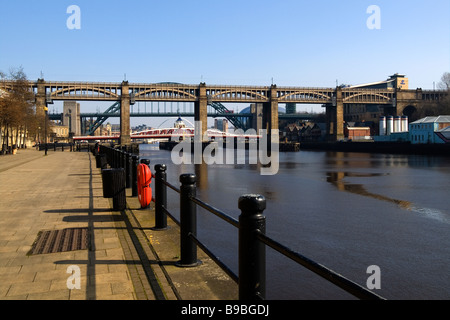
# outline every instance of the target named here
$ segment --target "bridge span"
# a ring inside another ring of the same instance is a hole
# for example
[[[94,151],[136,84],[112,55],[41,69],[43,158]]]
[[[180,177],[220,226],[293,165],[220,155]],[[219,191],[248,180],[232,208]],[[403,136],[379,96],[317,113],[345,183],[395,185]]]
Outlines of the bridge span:
[[[30,81],[30,90],[35,94],[36,108],[37,112],[43,112],[55,101],[115,101],[120,103],[120,120],[121,130],[120,143],[125,145],[131,143],[130,124],[130,106],[140,101],[194,102],[194,121],[201,121],[202,127],[199,133],[202,137],[207,130],[207,105],[214,103],[251,103],[262,104],[262,128],[269,132],[273,129],[278,130],[278,103],[319,104],[326,106],[327,124],[327,132],[329,137],[334,140],[342,138],[344,133],[344,104],[375,104],[393,108],[400,115],[407,106],[426,100],[435,98],[448,93],[440,91],[404,90],[399,88],[371,89],[356,87],[316,88],[264,86],[241,86],[207,85],[203,83],[196,85],[190,85],[174,83],[140,84],[135,84],[124,81],[120,83],[80,82],[48,82],[41,78],[36,81]],[[0,89],[9,90],[13,84],[9,81],[0,81]]]

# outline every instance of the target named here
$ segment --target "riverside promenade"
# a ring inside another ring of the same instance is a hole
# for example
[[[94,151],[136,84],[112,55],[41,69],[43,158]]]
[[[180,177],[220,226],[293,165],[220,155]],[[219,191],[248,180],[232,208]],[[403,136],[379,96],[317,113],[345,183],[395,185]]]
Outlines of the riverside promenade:
[[[147,209],[141,209],[137,197],[131,197],[131,189],[127,189],[127,209],[123,211],[113,211],[112,200],[103,198],[101,170],[96,168],[95,157],[89,152],[49,151],[47,156],[43,151],[28,149],[19,151],[16,155],[0,156],[0,300],[235,300],[239,297],[237,285],[208,257],[199,248],[198,257],[203,263],[196,268],[180,268],[174,265],[179,259],[179,227],[168,218],[169,229],[165,231],[154,231],[154,205]],[[52,252],[44,251],[50,244],[45,234],[57,235],[52,242],[61,244],[54,247]],[[77,244],[75,238],[80,239]]]

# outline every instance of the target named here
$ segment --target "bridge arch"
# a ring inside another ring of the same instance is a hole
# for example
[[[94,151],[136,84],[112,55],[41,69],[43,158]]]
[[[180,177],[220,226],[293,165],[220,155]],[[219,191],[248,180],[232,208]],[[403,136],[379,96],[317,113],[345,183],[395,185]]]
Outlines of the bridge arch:
[[[146,89],[141,91],[133,92],[135,99],[143,98],[141,99],[150,98],[160,98],[164,99],[173,98],[182,100],[186,100],[195,101],[198,97],[193,93],[186,90],[173,88],[167,89],[169,88],[152,88]]]
[[[82,87],[65,87],[51,92],[50,95],[51,98],[70,98],[72,92],[74,94],[73,96],[77,98],[84,96],[93,98],[95,93],[102,95],[109,98],[117,99],[121,98],[119,94],[102,88]]]
[[[280,95],[279,99],[280,103],[282,101],[290,102],[288,101],[295,100],[309,101],[313,102],[316,101],[321,103],[325,101],[331,101],[332,97],[327,93],[318,92],[314,92],[296,91],[297,92],[292,92]]]
[[[343,101],[347,103],[352,102],[357,102],[360,100],[365,100],[365,102],[369,96],[371,100],[381,102],[391,102],[392,98],[392,97],[380,93],[366,92],[359,92],[357,93],[350,93],[344,94],[344,96]]]
[[[243,99],[241,98],[252,100],[267,101],[268,99],[265,92],[260,92],[252,90],[244,90],[227,89],[223,90],[216,90],[218,91],[208,95],[208,98],[212,100],[216,100],[220,101],[224,100]]]

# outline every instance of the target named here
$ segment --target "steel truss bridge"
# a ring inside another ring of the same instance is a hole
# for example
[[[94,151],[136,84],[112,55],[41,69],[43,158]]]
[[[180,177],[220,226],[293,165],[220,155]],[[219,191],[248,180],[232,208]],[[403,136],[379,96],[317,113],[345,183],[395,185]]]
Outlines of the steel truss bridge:
[[[278,129],[278,103],[313,104],[324,104],[327,108],[327,130],[329,134],[337,137],[343,134],[343,104],[376,104],[396,108],[398,114],[407,106],[423,100],[437,100],[448,93],[441,91],[405,90],[389,89],[341,88],[318,88],[263,86],[239,86],[207,85],[203,82],[199,85],[190,85],[174,83],[140,84],[129,83],[125,81],[121,83],[79,82],[48,82],[41,79],[29,82],[30,89],[35,95],[37,110],[48,110],[48,105],[56,101],[111,101],[120,103],[121,136],[125,144],[130,141],[130,106],[139,101],[178,102],[194,102],[194,120],[202,121],[203,125],[201,135],[207,130],[207,105],[216,106],[216,112],[222,103],[263,103],[263,128],[268,129]],[[14,83],[7,81],[0,81],[0,90],[9,91]],[[226,113],[225,109],[218,112]]]
[[[64,101],[74,100],[79,101],[119,101],[123,95],[129,95],[131,105],[138,101],[196,102],[200,99],[199,85],[190,85],[171,83],[145,84],[111,83],[77,82],[46,82],[42,80],[29,83],[35,95],[45,96],[45,103],[50,104],[57,100]],[[235,86],[205,85],[208,103],[218,102],[223,103],[240,103],[244,102],[253,103],[261,103],[268,102],[272,98],[277,98],[279,103],[297,103],[320,104],[332,103],[335,96],[336,88],[306,88],[302,87],[251,86]],[[392,104],[395,97],[395,91],[386,89],[380,89],[342,88],[344,103],[363,103]],[[11,85],[9,81],[1,81],[1,87],[7,90]],[[271,95],[273,87],[276,87],[276,97]],[[123,88],[128,91],[123,92]]]

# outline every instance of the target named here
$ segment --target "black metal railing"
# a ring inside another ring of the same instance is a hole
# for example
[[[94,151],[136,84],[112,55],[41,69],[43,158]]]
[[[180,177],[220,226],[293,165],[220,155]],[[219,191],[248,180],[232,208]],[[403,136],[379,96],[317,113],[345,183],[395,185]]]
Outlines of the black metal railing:
[[[265,234],[266,224],[266,219],[263,213],[266,208],[266,200],[262,195],[252,194],[243,195],[239,198],[238,207],[241,213],[238,220],[198,198],[196,194],[196,174],[184,174],[180,176],[180,188],[176,187],[167,181],[167,167],[163,164],[158,164],[154,166],[155,196],[155,229],[163,230],[167,228],[167,215],[180,227],[180,259],[176,265],[180,267],[196,267],[202,262],[197,259],[197,247],[202,250],[227,274],[239,285],[239,300],[255,300],[264,299],[266,294],[266,246],[271,248],[356,297],[360,299],[383,300],[384,298],[328,268],[294,251]],[[237,275],[197,238],[197,205],[238,229],[239,236],[238,253],[238,264],[239,274]],[[137,157],[117,149],[101,146],[98,150],[99,154],[105,153],[108,161],[112,166],[130,166],[131,177],[135,171],[138,161]],[[167,187],[180,195],[180,218],[179,222],[170,212],[167,207]],[[130,178],[130,186],[134,188],[137,182],[134,178]]]
[[[196,179],[195,174],[185,174],[180,176],[181,187],[177,188],[166,181],[166,166],[160,164],[155,166],[155,220],[164,221],[164,217],[167,213],[180,226],[181,234],[181,255],[180,266],[194,266],[198,264],[196,252],[198,246],[228,274],[239,286],[239,299],[243,300],[254,299],[265,299],[265,246],[268,246],[346,291],[359,299],[385,299],[380,296],[324,266],[296,252],[265,235],[265,219],[263,212],[266,207],[266,199],[260,195],[244,195],[240,197],[238,206],[241,212],[239,221],[196,197],[195,185]],[[237,275],[215,255],[196,237],[196,205],[199,206],[239,229],[239,275]],[[167,196],[166,186],[180,194],[180,221],[176,220],[167,209]],[[162,198],[158,201],[158,194],[163,194]],[[163,224],[157,228],[165,228],[168,226]]]

